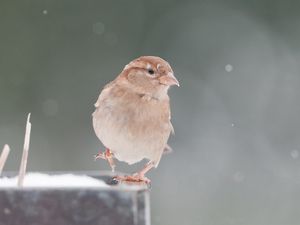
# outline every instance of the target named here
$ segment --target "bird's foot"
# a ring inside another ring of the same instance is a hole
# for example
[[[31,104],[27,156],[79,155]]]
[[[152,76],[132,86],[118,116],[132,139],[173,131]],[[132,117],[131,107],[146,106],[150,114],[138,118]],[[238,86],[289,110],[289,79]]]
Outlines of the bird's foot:
[[[94,159],[95,161],[99,159],[105,159],[106,160],[105,156],[103,152],[98,152],[95,156],[94,154]]]
[[[115,176],[114,179],[115,180],[119,181],[117,182],[133,183],[141,183],[150,184],[151,182],[151,180],[143,175],[138,173],[135,173],[135,174],[128,176],[129,175],[121,176]]]
[[[149,170],[155,166],[155,163],[151,161],[149,161],[141,171],[130,176],[116,176],[112,179],[119,181],[117,182],[137,183],[143,183],[149,185],[151,182],[152,181],[145,176],[145,175]]]
[[[94,158],[95,160],[102,159],[107,160],[112,170],[113,173],[115,170],[116,165],[115,164],[113,160],[113,153],[108,149],[107,148],[105,152],[101,152],[99,151],[95,156],[94,154]]]

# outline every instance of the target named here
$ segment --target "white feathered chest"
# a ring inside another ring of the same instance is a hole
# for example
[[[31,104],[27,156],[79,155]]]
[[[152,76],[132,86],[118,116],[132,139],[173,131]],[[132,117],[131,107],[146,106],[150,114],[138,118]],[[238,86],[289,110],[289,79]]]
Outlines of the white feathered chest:
[[[110,149],[118,160],[127,162],[129,165],[140,161],[145,158],[146,158],[154,162],[157,167],[160,160],[163,150],[167,143],[170,133],[173,129],[170,120],[169,97],[166,95],[159,99],[154,98],[147,95],[134,93],[126,90],[127,89],[115,89],[113,85],[110,85],[102,91],[95,105],[96,109],[93,115],[93,125],[97,136],[105,146]]]

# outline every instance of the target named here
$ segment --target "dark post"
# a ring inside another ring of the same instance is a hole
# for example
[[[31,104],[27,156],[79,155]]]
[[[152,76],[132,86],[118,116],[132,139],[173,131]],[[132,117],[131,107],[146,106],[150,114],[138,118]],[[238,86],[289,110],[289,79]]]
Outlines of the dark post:
[[[146,186],[142,186],[118,185],[114,186],[99,188],[9,188],[0,188],[0,225],[150,225],[150,213],[149,192]]]

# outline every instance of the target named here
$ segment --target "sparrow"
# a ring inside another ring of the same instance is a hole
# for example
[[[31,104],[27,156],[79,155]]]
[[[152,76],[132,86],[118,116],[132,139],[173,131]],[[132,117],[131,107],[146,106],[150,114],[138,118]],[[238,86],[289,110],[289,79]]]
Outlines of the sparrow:
[[[171,148],[166,144],[170,135],[174,130],[171,123],[170,104],[168,93],[169,88],[174,85],[179,86],[179,82],[175,77],[172,69],[168,62],[161,58],[156,56],[141,56],[127,64],[117,78],[106,85],[101,92],[95,104],[95,110],[92,115],[93,123],[93,127],[96,135],[104,145],[106,150],[97,154],[94,159],[102,158],[108,161],[113,172],[115,168],[114,158],[120,161],[124,161],[130,165],[145,159],[149,160],[142,170],[130,176],[118,176],[114,177],[119,181],[140,182],[150,183],[150,180],[144,175],[152,168],[158,166],[163,152]]]

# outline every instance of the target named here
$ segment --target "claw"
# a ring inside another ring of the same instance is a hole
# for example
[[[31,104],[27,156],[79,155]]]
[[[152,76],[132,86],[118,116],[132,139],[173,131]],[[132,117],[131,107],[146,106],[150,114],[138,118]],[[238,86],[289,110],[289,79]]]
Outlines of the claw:
[[[98,152],[95,156],[94,154],[94,159],[95,161],[99,159],[106,159],[104,155],[104,153],[100,152]]]
[[[116,176],[113,178],[119,182],[136,183],[144,183],[148,185],[151,183],[151,180],[146,177],[145,176],[145,175],[150,169],[154,167],[155,163],[150,161],[150,162],[145,165],[145,166],[141,171],[130,176]]]
[[[126,176],[128,175],[122,176],[117,176],[113,177],[113,179],[119,182],[132,183],[141,183],[150,184],[151,182],[151,180],[144,176],[142,176],[138,174],[134,174],[131,176]]]
[[[103,159],[108,161],[110,166],[112,170],[113,173],[115,170],[116,165],[115,164],[113,160],[113,153],[108,149],[107,148],[105,152],[98,152],[95,156],[94,154],[94,159],[95,161],[99,159]]]

